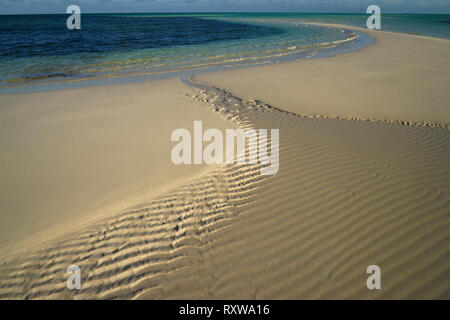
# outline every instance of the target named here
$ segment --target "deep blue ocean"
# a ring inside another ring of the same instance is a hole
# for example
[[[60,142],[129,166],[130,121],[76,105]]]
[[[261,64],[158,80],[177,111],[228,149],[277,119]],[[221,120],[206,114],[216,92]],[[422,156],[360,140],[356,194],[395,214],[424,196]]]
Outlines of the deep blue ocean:
[[[242,66],[334,54],[366,45],[370,43],[369,37],[360,33],[341,29],[321,27],[297,23],[307,21],[331,22],[364,27],[368,15],[338,14],[229,13],[225,14],[83,14],[81,20],[81,30],[68,30],[66,26],[67,15],[22,15],[0,16],[0,92],[13,88],[64,83],[74,86],[87,80],[99,80],[161,75]],[[445,38],[450,38],[450,15],[382,15],[382,26],[384,30],[412,33]]]

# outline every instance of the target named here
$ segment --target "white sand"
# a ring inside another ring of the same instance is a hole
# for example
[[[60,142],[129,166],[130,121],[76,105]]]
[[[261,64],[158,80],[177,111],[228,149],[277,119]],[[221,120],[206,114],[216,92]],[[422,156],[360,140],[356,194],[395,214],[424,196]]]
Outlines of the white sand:
[[[0,241],[5,247],[14,244],[10,251],[23,249],[32,250],[37,244],[55,236],[56,232],[66,233],[79,229],[87,223],[111,215],[111,211],[118,211],[165,192],[210,169],[205,166],[176,166],[171,162],[170,153],[173,145],[170,140],[172,131],[178,128],[192,129],[194,120],[200,119],[204,121],[204,126],[222,129],[229,127],[229,123],[195,103],[185,94],[190,93],[177,79],[141,84],[86,88],[71,90],[0,96],[0,147],[2,151],[2,164],[0,168],[2,214],[0,218]],[[29,237],[27,244],[16,242]]]
[[[286,110],[302,114],[337,116],[349,118],[395,120],[450,125],[450,66],[449,62],[450,50],[450,40],[387,32],[363,30],[371,35],[376,35],[376,44],[365,48],[358,52],[350,53],[331,58],[317,59],[199,75],[198,79],[229,91],[242,98],[257,99]]]
[[[79,194],[80,189],[59,190],[58,186],[68,180],[55,174],[55,166],[49,166],[44,160],[61,165],[70,159],[70,165],[61,171],[77,181],[76,187],[89,189],[94,182],[106,186],[117,180],[117,187],[153,176],[158,181],[175,185],[181,180],[167,175],[170,140],[163,135],[157,142],[141,138],[154,132],[153,126],[166,129],[186,125],[196,117],[220,128],[232,126],[280,129],[280,172],[273,177],[261,176],[259,165],[219,166],[208,168],[201,175],[166,192],[151,193],[141,204],[129,209],[109,207],[103,212],[104,221],[95,224],[84,221],[83,228],[52,241],[52,234],[41,232],[39,250],[5,260],[0,270],[0,298],[29,298],[33,299],[88,298],[280,299],[375,298],[450,298],[449,274],[450,194],[450,129],[398,124],[397,120],[445,126],[448,122],[449,41],[388,33],[376,32],[377,44],[361,51],[330,58],[230,71],[198,76],[199,80],[230,91],[233,95],[211,87],[206,90],[192,90],[170,81],[137,85],[82,89],[65,92],[0,97],[2,126],[1,145],[11,147],[8,166],[22,168],[20,180],[12,179],[8,169],[1,171],[17,189],[10,200],[2,193],[3,201],[23,200],[19,207],[26,208],[35,203],[47,206],[50,198],[57,208],[63,209],[66,204],[88,203],[107,193],[98,191]],[[67,290],[65,270],[71,264],[80,265],[82,272],[82,289],[78,292]],[[369,291],[366,287],[366,267],[373,264],[381,266],[383,290]],[[20,189],[30,187],[26,166],[41,170],[33,181],[48,179],[55,184],[35,187],[34,197]],[[50,101],[72,101],[77,96],[83,109],[44,107]],[[42,148],[30,148],[36,156],[21,159],[31,142],[45,134],[47,138],[40,141]],[[106,154],[117,158],[106,164],[101,152],[89,143],[94,136],[97,145],[111,148]],[[164,169],[149,172],[141,156]],[[18,227],[28,228],[28,221],[19,216],[12,219]],[[186,179],[198,173],[189,168],[177,168]],[[74,133],[91,132],[90,139],[77,140],[72,137]],[[84,166],[79,165],[68,152],[75,147]],[[52,148],[42,149],[47,144],[67,147],[60,154]],[[155,114],[146,107],[149,102],[159,111]],[[44,213],[43,222],[58,214]],[[42,111],[33,114],[31,102]],[[131,158],[121,154],[131,150],[135,152]],[[368,122],[364,118],[390,121]],[[337,115],[358,120],[336,119]],[[219,115],[231,120],[225,124]],[[16,215],[7,211],[6,217]]]

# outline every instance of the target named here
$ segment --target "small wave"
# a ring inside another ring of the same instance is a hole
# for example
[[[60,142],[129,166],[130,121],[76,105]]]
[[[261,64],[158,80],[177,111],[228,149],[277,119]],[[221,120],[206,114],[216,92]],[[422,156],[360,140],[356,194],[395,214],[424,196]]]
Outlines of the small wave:
[[[42,75],[36,75],[20,77],[18,78],[8,79],[2,80],[5,82],[17,82],[34,81],[51,79],[56,78],[66,78],[70,77],[74,75],[74,74],[69,72],[67,73],[57,73]]]

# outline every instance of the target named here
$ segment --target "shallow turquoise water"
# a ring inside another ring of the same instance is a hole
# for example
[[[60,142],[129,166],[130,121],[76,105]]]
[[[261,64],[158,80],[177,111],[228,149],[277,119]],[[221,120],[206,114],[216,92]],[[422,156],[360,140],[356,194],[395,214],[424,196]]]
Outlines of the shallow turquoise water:
[[[0,92],[14,92],[117,82],[134,81],[138,79],[152,79],[212,70],[328,55],[354,50],[371,43],[370,37],[358,32],[300,24],[299,21],[331,22],[364,27],[368,15],[342,14],[329,14],[231,13],[227,14],[107,14],[82,16],[82,29],[70,31],[65,27],[66,15],[47,15],[3,16],[0,20]],[[449,15],[382,15],[382,29],[449,38]]]

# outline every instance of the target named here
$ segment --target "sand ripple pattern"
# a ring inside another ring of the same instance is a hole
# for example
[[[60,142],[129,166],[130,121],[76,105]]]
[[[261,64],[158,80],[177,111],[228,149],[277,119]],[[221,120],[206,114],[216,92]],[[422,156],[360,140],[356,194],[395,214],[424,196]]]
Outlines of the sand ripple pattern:
[[[274,177],[260,176],[260,165],[227,165],[217,169],[198,180],[165,196],[118,214],[109,222],[48,246],[45,250],[4,263],[0,268],[0,299],[105,299],[146,298],[234,299],[389,298],[450,298],[450,130],[390,123],[328,118],[293,114],[255,100],[244,100],[217,88],[183,79],[195,91],[192,98],[243,128],[280,128],[280,172]],[[378,264],[382,270],[382,291],[369,291],[366,287],[366,266]],[[82,271],[82,291],[71,291],[66,288],[66,267],[72,264],[78,264]]]

